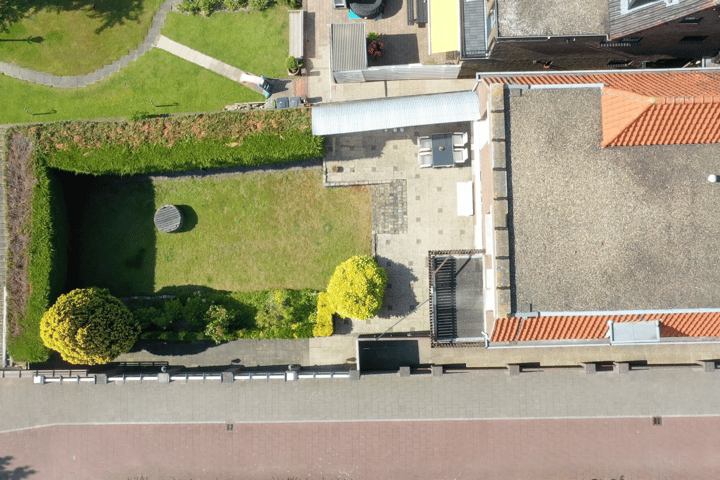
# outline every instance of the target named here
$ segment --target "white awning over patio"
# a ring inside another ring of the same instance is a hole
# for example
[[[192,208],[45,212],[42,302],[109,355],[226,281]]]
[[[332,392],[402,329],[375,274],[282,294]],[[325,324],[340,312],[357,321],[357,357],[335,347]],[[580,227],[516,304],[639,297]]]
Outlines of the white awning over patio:
[[[476,92],[460,92],[366,100],[319,105],[312,108],[312,130],[314,135],[330,135],[415,126],[480,120],[481,116],[480,103]]]

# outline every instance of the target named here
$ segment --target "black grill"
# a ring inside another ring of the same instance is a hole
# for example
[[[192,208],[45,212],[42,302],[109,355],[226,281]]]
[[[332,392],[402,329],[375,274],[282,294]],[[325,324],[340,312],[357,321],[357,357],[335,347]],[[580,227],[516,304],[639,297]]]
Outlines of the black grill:
[[[434,275],[435,298],[434,300],[435,322],[435,338],[438,340],[449,340],[457,338],[456,286],[455,265],[455,258],[433,258],[433,271],[438,270]]]

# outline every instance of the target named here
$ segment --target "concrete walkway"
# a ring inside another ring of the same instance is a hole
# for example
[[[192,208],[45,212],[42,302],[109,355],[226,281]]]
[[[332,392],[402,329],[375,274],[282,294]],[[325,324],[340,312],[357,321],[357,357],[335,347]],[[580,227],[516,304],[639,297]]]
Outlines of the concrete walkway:
[[[0,72],[10,77],[30,82],[54,87],[69,88],[83,87],[97,82],[118,71],[153,48],[158,39],[166,17],[176,0],[166,0],[161,6],[158,12],[154,15],[151,26],[144,40],[138,47],[119,59],[92,73],[80,76],[58,76],[21,67],[0,61]]]
[[[292,382],[281,380],[239,380],[232,383],[176,381],[168,384],[147,381],[102,385],[68,383],[36,385],[26,378],[4,379],[0,391],[0,404],[7,415],[0,416],[0,433],[42,426],[90,424],[167,423],[176,424],[199,423],[286,423],[364,421],[471,420],[589,418],[634,418],[720,416],[720,371],[706,372],[699,369],[678,368],[670,369],[586,374],[579,371],[558,371],[527,373],[513,376],[501,371],[447,374],[434,377],[428,374],[405,377],[390,374],[363,376],[357,381],[346,379],[304,379]]]
[[[189,61],[239,83],[252,89],[259,93],[264,95],[264,91],[257,85],[253,83],[246,83],[241,81],[241,78],[246,72],[185,46],[162,35],[160,35],[155,46],[183,59]]]

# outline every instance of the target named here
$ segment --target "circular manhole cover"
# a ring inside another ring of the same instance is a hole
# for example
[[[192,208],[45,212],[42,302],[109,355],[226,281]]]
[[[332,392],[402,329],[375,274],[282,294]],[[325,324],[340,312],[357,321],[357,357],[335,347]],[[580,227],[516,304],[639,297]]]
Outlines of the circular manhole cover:
[[[177,231],[182,226],[182,215],[179,209],[173,205],[164,205],[155,213],[154,220],[155,226],[160,230],[168,233]]]

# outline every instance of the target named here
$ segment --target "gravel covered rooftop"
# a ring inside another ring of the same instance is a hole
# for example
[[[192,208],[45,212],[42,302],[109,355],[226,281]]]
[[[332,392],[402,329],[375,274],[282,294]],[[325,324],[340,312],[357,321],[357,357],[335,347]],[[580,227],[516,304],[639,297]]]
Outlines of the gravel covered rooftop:
[[[498,0],[498,21],[499,35],[503,37],[529,36],[590,35],[605,35],[607,31],[608,7],[608,0],[584,0],[580,1],[560,0]]]
[[[523,90],[521,96],[510,96],[506,120],[508,129],[514,278],[513,291],[516,308],[529,303],[535,311],[547,312],[607,310],[700,308],[720,306],[720,186],[707,181],[709,174],[720,174],[720,144],[601,148],[601,97],[599,88],[565,88],[539,90]]]

